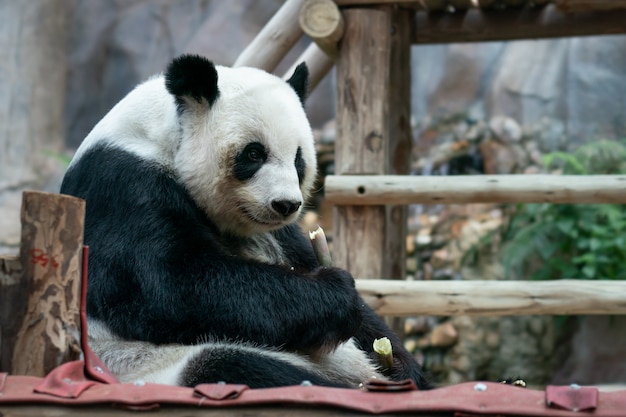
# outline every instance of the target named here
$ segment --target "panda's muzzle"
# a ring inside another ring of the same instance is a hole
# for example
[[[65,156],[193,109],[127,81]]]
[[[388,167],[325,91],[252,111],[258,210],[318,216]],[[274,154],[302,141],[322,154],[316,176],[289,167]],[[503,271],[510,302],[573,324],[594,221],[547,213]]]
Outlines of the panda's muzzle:
[[[288,217],[294,213],[298,211],[302,203],[299,201],[279,200],[275,200],[271,202],[273,210],[284,217]]]

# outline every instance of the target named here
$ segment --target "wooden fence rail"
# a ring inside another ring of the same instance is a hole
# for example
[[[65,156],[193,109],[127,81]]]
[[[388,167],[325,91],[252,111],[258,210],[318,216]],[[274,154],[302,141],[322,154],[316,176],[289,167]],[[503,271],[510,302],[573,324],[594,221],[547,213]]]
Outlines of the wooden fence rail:
[[[325,197],[329,203],[340,205],[387,205],[410,204],[453,204],[486,203],[605,203],[626,204],[626,175],[592,175],[588,176],[546,175],[537,175],[487,175],[465,176],[427,176],[355,175],[327,176],[325,184]]]
[[[366,302],[380,315],[399,316],[433,315],[438,316],[464,315],[485,316],[528,315],[538,314],[545,315],[555,315],[626,314],[626,282],[607,280],[585,280],[569,279],[549,281],[496,281],[488,280],[454,281],[409,281],[387,280],[362,280],[356,280],[356,286]]]

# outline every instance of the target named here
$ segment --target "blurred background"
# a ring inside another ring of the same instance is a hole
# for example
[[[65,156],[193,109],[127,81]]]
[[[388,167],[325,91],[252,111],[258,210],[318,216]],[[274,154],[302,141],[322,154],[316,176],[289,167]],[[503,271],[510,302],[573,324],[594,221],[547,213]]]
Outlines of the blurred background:
[[[0,254],[17,253],[20,237],[19,209],[24,188],[57,192],[69,158],[95,123],[136,84],[162,70],[171,58],[182,53],[199,53],[221,65],[230,65],[283,3],[279,0],[0,0],[0,211]],[[626,35],[544,40],[412,46],[412,122],[414,142],[412,170],[414,175],[521,174],[543,173],[596,174],[626,173]],[[412,206],[407,241],[407,279],[540,279],[553,278],[624,279],[626,212],[622,206],[467,205],[463,206]],[[520,376],[531,385],[539,386],[549,383],[610,384],[626,382],[626,320],[621,317],[482,317],[416,317],[405,320],[406,344],[439,384]],[[315,131],[322,175],[333,173],[335,90],[332,70],[307,100],[307,112]],[[332,237],[331,212],[320,195],[305,222],[320,222]],[[305,36],[287,56],[276,72],[282,74],[309,43]]]

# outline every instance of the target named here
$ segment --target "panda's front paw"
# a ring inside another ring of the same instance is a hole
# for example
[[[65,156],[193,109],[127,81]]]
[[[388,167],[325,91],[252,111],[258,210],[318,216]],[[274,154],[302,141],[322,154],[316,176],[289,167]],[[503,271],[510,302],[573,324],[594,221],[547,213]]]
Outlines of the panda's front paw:
[[[363,302],[355,287],[354,279],[350,273],[340,268],[328,267],[320,267],[311,272],[310,277],[322,285],[322,298],[317,309],[319,315],[320,347],[332,350],[339,344],[354,336],[360,327],[363,319]]]

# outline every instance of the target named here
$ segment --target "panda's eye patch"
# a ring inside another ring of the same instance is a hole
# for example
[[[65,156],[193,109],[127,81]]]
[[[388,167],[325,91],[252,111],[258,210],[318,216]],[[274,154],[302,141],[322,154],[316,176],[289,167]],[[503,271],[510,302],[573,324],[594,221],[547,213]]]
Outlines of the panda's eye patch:
[[[262,153],[257,149],[256,149],[252,148],[254,149],[249,149],[247,152],[247,156],[250,161],[262,161],[263,159]]]
[[[243,181],[251,178],[261,167],[267,159],[268,154],[264,145],[258,142],[253,142],[248,144],[236,155],[233,170],[233,174],[238,180]]]
[[[248,160],[252,162],[264,162],[267,158],[267,153],[264,146],[261,143],[255,142],[249,144],[244,148],[243,152]]]
[[[301,147],[298,147],[294,163],[297,173],[300,185],[303,182],[305,173],[306,165],[306,164],[302,156],[302,151]]]

